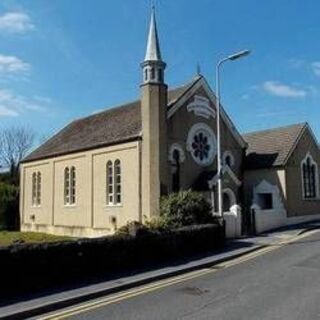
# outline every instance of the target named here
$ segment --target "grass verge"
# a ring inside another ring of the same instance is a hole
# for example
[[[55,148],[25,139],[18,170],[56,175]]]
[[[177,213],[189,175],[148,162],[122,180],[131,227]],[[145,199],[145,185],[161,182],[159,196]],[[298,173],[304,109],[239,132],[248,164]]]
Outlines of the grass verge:
[[[8,246],[13,244],[22,243],[41,243],[58,241],[71,240],[71,238],[70,237],[60,236],[51,235],[43,233],[27,232],[18,232],[4,231],[0,231],[0,246]]]

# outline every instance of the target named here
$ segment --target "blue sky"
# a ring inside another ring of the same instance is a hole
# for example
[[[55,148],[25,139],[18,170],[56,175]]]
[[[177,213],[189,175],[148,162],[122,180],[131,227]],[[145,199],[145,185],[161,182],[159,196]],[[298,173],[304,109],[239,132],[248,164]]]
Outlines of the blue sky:
[[[139,96],[139,86],[141,79],[140,61],[144,58],[151,0],[51,0],[1,0],[0,7],[0,126],[23,125],[33,128],[41,139],[48,137],[73,119],[88,115],[102,109],[135,99]],[[251,0],[212,0],[182,1],[155,0],[163,59],[167,62],[166,79],[169,86],[176,86],[189,81],[195,75],[197,63],[201,64],[201,71],[214,87],[214,68],[217,61],[224,56],[245,48],[252,49],[252,54],[248,57],[225,65],[222,74],[222,101],[227,111],[240,131],[244,132],[305,121],[310,123],[317,137],[320,137],[320,25],[319,20],[320,2],[316,0],[271,0],[267,1]]]

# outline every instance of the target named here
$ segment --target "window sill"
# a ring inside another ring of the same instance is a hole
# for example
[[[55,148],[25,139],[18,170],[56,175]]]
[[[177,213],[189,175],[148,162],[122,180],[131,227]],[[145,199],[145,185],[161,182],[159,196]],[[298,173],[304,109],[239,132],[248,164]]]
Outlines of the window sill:
[[[123,204],[109,204],[104,206],[107,208],[119,208],[123,207]]]
[[[315,197],[317,198],[303,198],[303,201],[320,201],[320,197]]]
[[[66,204],[65,203],[64,208],[75,208],[78,206],[75,204]]]

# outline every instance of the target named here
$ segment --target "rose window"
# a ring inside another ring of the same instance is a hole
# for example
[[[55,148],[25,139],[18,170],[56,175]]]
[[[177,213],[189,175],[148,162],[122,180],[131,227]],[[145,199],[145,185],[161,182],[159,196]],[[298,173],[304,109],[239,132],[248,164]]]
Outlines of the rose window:
[[[214,159],[216,155],[216,139],[212,129],[208,125],[204,123],[197,123],[190,129],[188,134],[187,141],[187,149],[190,153],[194,161],[198,164],[202,166],[208,166],[212,164]]]
[[[199,158],[201,162],[202,161],[208,158],[210,149],[210,145],[208,143],[208,138],[203,132],[197,133],[199,134],[194,135],[192,145],[193,153],[194,157]]]

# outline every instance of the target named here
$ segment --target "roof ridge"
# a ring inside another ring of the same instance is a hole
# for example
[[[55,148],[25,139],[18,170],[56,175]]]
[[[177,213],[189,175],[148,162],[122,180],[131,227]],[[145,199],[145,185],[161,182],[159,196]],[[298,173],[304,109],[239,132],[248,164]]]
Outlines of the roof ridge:
[[[106,107],[106,109],[94,113],[86,116],[74,119],[72,122],[80,121],[94,117],[98,115],[116,110],[127,107],[133,104],[142,102],[141,101],[141,99],[136,99],[134,100],[122,103],[120,103],[115,106],[110,107]],[[191,86],[199,80],[202,76],[196,76],[196,77],[192,79],[192,81],[187,82],[184,84],[174,87],[168,89],[168,92],[181,89],[184,87]],[[185,93],[183,92],[181,95],[182,95]]]
[[[78,118],[73,120],[73,122],[82,121],[102,114],[118,110],[124,108],[129,107],[129,106],[139,102],[142,100],[133,100],[133,101],[122,103],[124,104],[118,104],[115,106],[107,108],[103,110],[98,111],[86,116]]]
[[[240,134],[243,136],[247,136],[256,134],[261,133],[270,132],[283,129],[286,129],[299,126],[303,127],[309,124],[307,123],[309,122],[304,121],[306,122],[301,122],[287,125],[276,127],[266,129],[258,130],[253,131]]]
[[[308,124],[306,121],[305,123],[301,128],[297,134],[295,138],[294,143],[292,144],[290,149],[289,149],[287,154],[284,160],[284,162],[283,164],[285,165],[289,159],[292,153],[296,147],[303,134],[305,130],[308,126]]]

